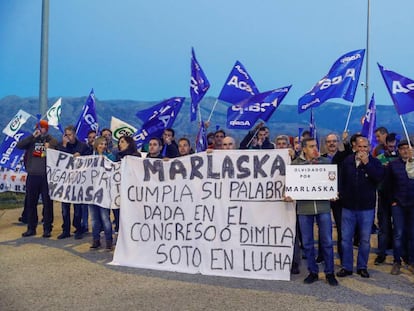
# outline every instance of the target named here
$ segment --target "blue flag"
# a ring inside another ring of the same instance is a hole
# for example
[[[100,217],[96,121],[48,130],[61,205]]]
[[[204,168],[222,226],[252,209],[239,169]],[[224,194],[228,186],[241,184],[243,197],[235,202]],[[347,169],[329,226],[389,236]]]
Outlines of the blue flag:
[[[89,130],[98,131],[98,124],[96,111],[94,90],[92,89],[82,109],[82,111],[77,123],[76,127],[76,131],[78,139],[83,142],[87,142],[87,138]]]
[[[161,137],[163,132],[165,128],[171,128],[181,108],[185,98],[181,97],[173,97],[162,102],[150,108],[145,110],[145,114],[148,115],[147,119],[141,128],[133,136],[138,148],[149,141],[152,137]],[[149,111],[153,111],[151,115],[146,113]],[[136,116],[141,115],[139,111]]]
[[[197,60],[195,55],[194,48],[192,48],[191,69],[190,93],[191,97],[191,101],[190,120],[192,121],[196,120],[197,110],[199,103],[206,93],[210,86],[210,84],[207,78]]]
[[[402,115],[414,111],[414,81],[410,79],[392,71],[386,69],[378,63],[379,68],[393,102],[396,109],[399,115]]]
[[[200,127],[196,137],[196,152],[201,152],[206,150],[208,145],[206,129],[205,128],[204,123],[205,122],[201,121]]]
[[[256,122],[259,118],[265,121],[268,121],[273,113],[277,108],[288,92],[291,86],[281,88],[261,93],[260,93],[248,98],[235,105],[230,106],[227,111],[227,127],[231,129],[250,129]]]
[[[375,103],[374,94],[373,94],[367,110],[364,119],[363,118],[363,123],[361,133],[364,137],[368,137],[367,138],[373,148],[377,144],[375,136],[376,122],[376,107]]]
[[[17,142],[30,135],[30,133],[25,131],[19,130],[13,137],[7,136],[4,138],[3,142],[0,146],[0,153],[1,157],[0,162],[0,166],[4,167],[8,169],[14,170],[19,163],[25,151],[21,149],[16,148]]]
[[[259,92],[254,82],[242,64],[237,60],[225,83],[218,97],[218,99],[234,104],[241,102],[243,100],[259,93]]]
[[[359,78],[364,56],[365,50],[363,49],[350,52],[340,57],[331,68],[328,74],[319,81],[316,84],[311,90],[299,99],[298,104],[298,112],[301,113],[310,108],[314,108],[319,106],[327,100],[331,98],[342,98],[348,101],[353,102]]]

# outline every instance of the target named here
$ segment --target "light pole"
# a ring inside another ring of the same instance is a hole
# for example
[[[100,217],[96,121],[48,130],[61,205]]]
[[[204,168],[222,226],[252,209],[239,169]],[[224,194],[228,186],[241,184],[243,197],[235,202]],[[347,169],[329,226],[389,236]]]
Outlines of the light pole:
[[[42,7],[41,42],[41,48],[40,71],[39,96],[39,112],[41,115],[45,115],[47,111],[48,103],[48,41],[49,19],[49,0],[42,0]]]
[[[367,0],[367,24],[366,43],[366,69],[365,88],[365,111],[367,111],[369,103],[369,39],[370,19],[370,0]]]

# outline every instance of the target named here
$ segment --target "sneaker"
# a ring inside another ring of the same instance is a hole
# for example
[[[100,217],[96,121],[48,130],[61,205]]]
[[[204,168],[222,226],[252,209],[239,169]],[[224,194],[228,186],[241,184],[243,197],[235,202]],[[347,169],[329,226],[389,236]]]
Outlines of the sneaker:
[[[368,269],[357,269],[357,274],[358,274],[363,278],[369,278],[370,276],[367,270]]]
[[[331,286],[337,286],[338,284],[338,282],[335,277],[333,273],[329,274],[326,274],[326,279],[327,283]]]
[[[411,265],[408,265],[407,269],[412,273],[414,274],[414,264],[409,264]]]
[[[291,274],[300,274],[299,266],[298,264],[294,262],[292,265],[291,272]]]
[[[71,235],[69,233],[63,232],[56,238],[60,240],[60,239],[64,239],[70,237]]]
[[[324,260],[324,259],[322,255],[318,255],[316,259],[316,263],[319,264],[325,261]]]
[[[47,230],[45,230],[42,236],[44,238],[50,238],[51,236],[51,231]]]
[[[375,265],[379,265],[385,262],[386,256],[384,255],[378,255],[375,260],[374,263]]]
[[[106,241],[106,245],[105,249],[108,251],[112,251],[112,240],[108,240]]]
[[[26,232],[22,233],[22,237],[27,237],[36,235],[36,230],[30,229],[29,228]]]
[[[401,268],[401,264],[397,262],[394,262],[393,266],[390,273],[392,274],[390,275],[399,275],[401,273],[400,268]]]
[[[307,284],[311,284],[318,280],[318,274],[316,273],[312,273],[312,272],[304,279],[304,283]]]
[[[343,268],[337,272],[336,275],[338,277],[344,277],[354,274],[352,273],[354,272],[350,271],[347,270]]]
[[[91,246],[90,247],[91,250],[98,249],[101,245],[100,240],[93,240],[93,242]]]

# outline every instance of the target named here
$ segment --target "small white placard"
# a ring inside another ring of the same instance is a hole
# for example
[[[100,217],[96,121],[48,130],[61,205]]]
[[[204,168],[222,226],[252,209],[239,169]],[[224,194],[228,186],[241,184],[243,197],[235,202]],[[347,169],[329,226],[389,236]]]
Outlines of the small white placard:
[[[337,197],[338,187],[338,182],[337,165],[328,164],[324,164],[320,165],[286,165],[286,184],[285,195],[290,197],[295,200],[328,200]]]

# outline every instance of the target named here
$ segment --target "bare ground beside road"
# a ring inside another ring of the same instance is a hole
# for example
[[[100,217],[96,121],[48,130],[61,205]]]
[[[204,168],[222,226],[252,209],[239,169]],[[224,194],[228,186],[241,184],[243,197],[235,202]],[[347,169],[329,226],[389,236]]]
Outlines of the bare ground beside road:
[[[50,239],[41,238],[42,231],[39,225],[37,237],[21,238],[21,233],[25,231],[25,227],[17,222],[22,209],[6,210],[0,211],[0,310],[169,310],[411,310],[414,306],[414,276],[404,267],[400,276],[390,276],[392,257],[388,255],[386,265],[376,266],[373,263],[375,256],[373,250],[370,256],[369,270],[372,275],[368,280],[355,275],[339,280],[339,287],[330,287],[324,280],[324,274],[320,273],[321,280],[311,285],[304,285],[303,280],[307,274],[305,261],[302,262],[301,274],[293,276],[291,281],[270,281],[193,275],[107,265],[112,259],[113,253],[102,250],[96,251],[89,251],[91,234],[80,240],[69,239],[57,240],[61,224],[60,204],[55,204],[55,217],[54,230]],[[372,236],[373,248],[377,238]]]

